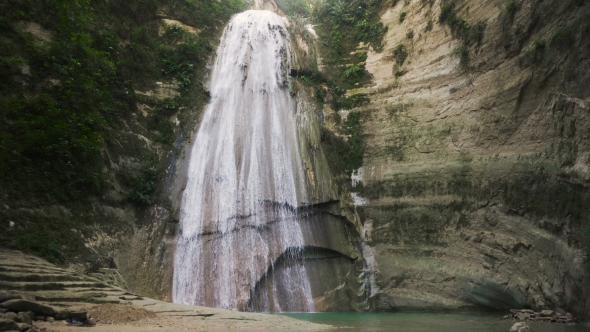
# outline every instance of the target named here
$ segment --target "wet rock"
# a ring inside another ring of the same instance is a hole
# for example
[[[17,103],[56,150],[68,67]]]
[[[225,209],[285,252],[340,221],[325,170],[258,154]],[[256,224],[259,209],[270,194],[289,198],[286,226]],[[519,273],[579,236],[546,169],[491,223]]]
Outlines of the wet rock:
[[[17,315],[18,321],[24,323],[31,324],[32,322],[32,318],[34,317],[34,313],[30,312],[19,312]]]
[[[17,324],[14,320],[6,319],[0,319],[0,331],[20,331],[20,329]]]
[[[62,310],[58,312],[57,312],[54,317],[57,320],[64,320],[68,318],[71,312],[68,310]]]
[[[531,315],[527,313],[519,313],[515,315],[517,319],[522,321],[530,319],[530,317]]]
[[[510,329],[509,332],[532,332],[532,330],[527,324],[522,322],[517,322],[519,323],[515,323]]]
[[[9,300],[16,299],[21,299],[21,297],[22,296],[13,294],[2,292],[0,292],[0,303],[2,303]]]
[[[52,308],[35,302],[19,299],[14,299],[3,302],[0,306],[7,309],[14,311],[31,311],[35,313],[40,314],[47,316],[52,316],[55,314],[55,310]]]
[[[31,325],[32,324],[22,323],[17,323],[18,329],[18,331],[28,331],[30,329]]]
[[[17,316],[18,315],[12,312],[6,312],[4,315],[4,319],[16,320]]]
[[[552,316],[556,313],[554,311],[550,310],[542,310],[540,313],[540,315],[544,317]]]

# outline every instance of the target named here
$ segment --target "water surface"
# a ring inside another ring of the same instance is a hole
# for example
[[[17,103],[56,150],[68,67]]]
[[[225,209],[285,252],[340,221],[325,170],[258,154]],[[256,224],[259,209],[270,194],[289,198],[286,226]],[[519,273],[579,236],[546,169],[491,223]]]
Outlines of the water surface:
[[[335,330],[362,331],[393,331],[416,332],[465,332],[469,331],[486,332],[507,332],[515,322],[502,320],[502,315],[485,313],[464,313],[444,314],[422,313],[381,313],[377,314],[367,313],[298,313],[296,314],[286,314],[286,316],[315,323],[333,325]],[[589,332],[590,328],[581,326],[570,326],[552,323],[528,322],[529,326],[536,332]]]

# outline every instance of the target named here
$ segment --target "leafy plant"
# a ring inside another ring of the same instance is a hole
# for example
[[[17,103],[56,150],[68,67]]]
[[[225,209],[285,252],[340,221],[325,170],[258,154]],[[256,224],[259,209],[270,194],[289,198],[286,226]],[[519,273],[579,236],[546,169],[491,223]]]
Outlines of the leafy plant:
[[[402,23],[403,23],[407,15],[407,12],[403,11],[400,14],[399,18],[399,22]]]
[[[408,53],[406,46],[402,44],[399,44],[393,51],[393,55],[398,66],[402,66],[407,58],[409,54]]]
[[[145,165],[141,168],[140,173],[134,180],[134,183],[132,189],[129,194],[129,200],[136,203],[146,205],[152,204],[152,200],[151,195],[155,189],[157,177],[157,170],[158,162],[155,156],[145,158],[147,159]]]
[[[518,0],[510,0],[508,1],[507,1],[504,7],[502,15],[504,16],[507,21],[511,21],[515,18],[516,13],[520,7]]]
[[[453,55],[459,58],[461,66],[466,67],[468,66],[469,60],[469,47],[464,44],[462,44],[458,46],[453,50]]]
[[[363,75],[364,73],[364,67],[362,67],[358,65],[354,65],[352,66],[344,72],[344,77],[348,79],[355,78],[357,78]]]

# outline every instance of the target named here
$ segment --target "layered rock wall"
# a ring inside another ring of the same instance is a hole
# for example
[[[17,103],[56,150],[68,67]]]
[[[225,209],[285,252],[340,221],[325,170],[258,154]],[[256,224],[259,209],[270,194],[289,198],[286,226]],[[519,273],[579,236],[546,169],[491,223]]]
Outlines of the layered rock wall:
[[[578,310],[589,310],[587,277],[579,250],[582,244],[582,229],[588,225],[589,146],[590,74],[589,3],[585,2],[531,1],[507,1],[453,1],[456,16],[472,27],[479,23],[485,27],[482,41],[467,44],[467,57],[462,57],[460,32],[441,20],[442,1],[396,1],[382,12],[382,20],[388,28],[382,53],[369,49],[366,68],[373,76],[372,82],[348,94],[367,94],[371,101],[369,105],[354,110],[361,112],[365,146],[364,164],[353,177],[353,191],[362,198],[356,205],[366,243],[373,249],[376,262],[377,294],[372,298],[374,310],[534,307],[538,308],[573,307]],[[407,52],[406,61],[399,61],[395,51],[402,44]]]

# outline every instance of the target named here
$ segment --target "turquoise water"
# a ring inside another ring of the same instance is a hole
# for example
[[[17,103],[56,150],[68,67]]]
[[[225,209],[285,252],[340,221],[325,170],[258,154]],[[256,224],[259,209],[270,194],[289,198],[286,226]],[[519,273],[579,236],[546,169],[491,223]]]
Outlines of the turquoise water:
[[[286,316],[315,323],[332,325],[340,331],[376,331],[431,332],[466,332],[470,331],[485,332],[507,332],[515,322],[502,320],[502,315],[475,313],[452,314],[408,313],[387,313],[379,314],[357,313],[298,313],[296,314],[286,314]],[[590,328],[581,326],[568,326],[561,324],[533,322],[529,322],[529,326],[536,332],[590,332]]]

